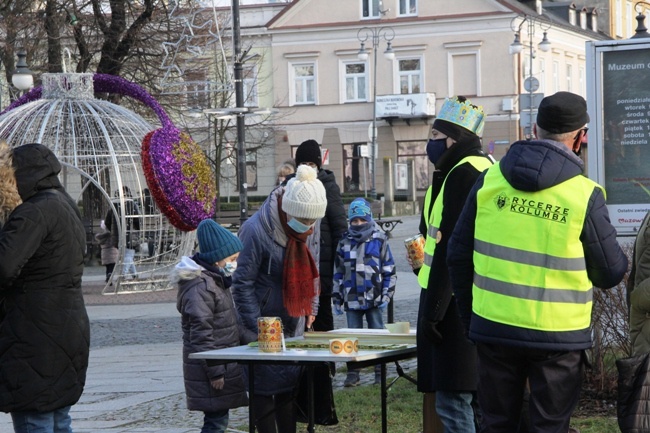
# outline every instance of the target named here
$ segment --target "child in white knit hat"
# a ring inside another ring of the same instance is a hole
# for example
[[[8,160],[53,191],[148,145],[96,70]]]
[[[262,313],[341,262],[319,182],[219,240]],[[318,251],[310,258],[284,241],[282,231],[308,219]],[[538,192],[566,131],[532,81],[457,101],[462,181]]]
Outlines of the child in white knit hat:
[[[256,333],[258,317],[281,317],[285,338],[303,335],[307,316],[307,325],[311,325],[318,311],[319,279],[318,267],[320,235],[318,220],[324,216],[327,204],[326,192],[314,169],[302,164],[292,179],[283,187],[276,188],[253,216],[242,225],[239,234],[243,247],[238,260],[239,267],[233,276],[232,291],[236,307],[245,326]],[[260,365],[255,368],[255,394],[251,396],[255,414],[265,414],[254,422],[260,432],[288,432],[296,430],[296,415],[293,400],[294,391],[298,384],[301,367],[290,365]]]

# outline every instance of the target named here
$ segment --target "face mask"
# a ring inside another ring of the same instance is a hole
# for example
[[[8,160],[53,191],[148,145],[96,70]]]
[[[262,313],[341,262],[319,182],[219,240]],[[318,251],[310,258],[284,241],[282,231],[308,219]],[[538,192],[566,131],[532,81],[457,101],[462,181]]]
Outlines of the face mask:
[[[447,149],[446,142],[446,137],[441,139],[429,139],[426,149],[427,155],[431,163],[436,164],[436,163]]]
[[[313,226],[309,225],[306,225],[294,218],[293,218],[288,221],[287,225],[296,232],[300,234],[307,232]]]
[[[237,267],[237,262],[227,262],[224,267],[223,270],[224,275],[227,277],[232,275],[235,271]]]

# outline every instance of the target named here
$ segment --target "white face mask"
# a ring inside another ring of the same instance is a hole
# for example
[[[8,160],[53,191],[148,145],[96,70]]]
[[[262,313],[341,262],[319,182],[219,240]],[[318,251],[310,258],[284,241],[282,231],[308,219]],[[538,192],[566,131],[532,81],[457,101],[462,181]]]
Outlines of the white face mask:
[[[227,277],[232,275],[235,271],[237,267],[237,263],[238,262],[235,261],[231,262],[227,262],[224,267],[223,270],[225,276]]]

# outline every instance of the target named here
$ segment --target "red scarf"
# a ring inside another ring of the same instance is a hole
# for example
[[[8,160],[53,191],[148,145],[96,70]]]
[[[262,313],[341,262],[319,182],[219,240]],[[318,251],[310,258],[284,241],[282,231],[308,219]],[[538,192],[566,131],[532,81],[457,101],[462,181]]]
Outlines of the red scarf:
[[[288,238],[286,248],[283,267],[283,282],[282,289],[284,305],[291,317],[299,317],[312,314],[312,299],[320,294],[319,270],[306,243],[307,237],[313,233],[313,227],[306,232],[301,234],[290,228],[287,223],[287,215],[282,209],[282,196],[278,196],[278,212],[283,229]]]

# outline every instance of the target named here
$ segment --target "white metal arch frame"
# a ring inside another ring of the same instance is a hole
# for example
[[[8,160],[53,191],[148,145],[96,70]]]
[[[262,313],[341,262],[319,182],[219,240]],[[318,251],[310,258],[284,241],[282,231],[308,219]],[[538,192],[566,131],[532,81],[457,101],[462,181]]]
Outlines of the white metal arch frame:
[[[118,215],[116,203],[123,209],[127,200],[132,199],[143,208],[146,184],[140,157],[142,138],[155,127],[135,113],[115,104],[94,98],[92,74],[44,74],[42,97],[9,110],[0,116],[0,137],[13,147],[28,143],[41,143],[53,151],[62,164],[60,179],[67,191],[78,203],[88,231],[87,235],[94,250],[88,262],[95,265],[99,248],[93,236],[99,230],[100,222],[110,210],[115,216],[120,230],[119,256],[113,275],[113,286],[106,285],[103,292],[112,294],[173,288],[168,280],[169,269],[184,255],[190,255],[196,238],[193,232],[183,232],[173,227],[155,206],[150,209],[143,209],[139,216]],[[127,218],[139,218],[141,230],[130,233],[148,247],[152,243],[155,251],[139,251],[136,256],[137,278],[125,278],[121,274],[126,246],[126,232],[120,228],[127,226]],[[133,197],[127,196],[127,187]]]

